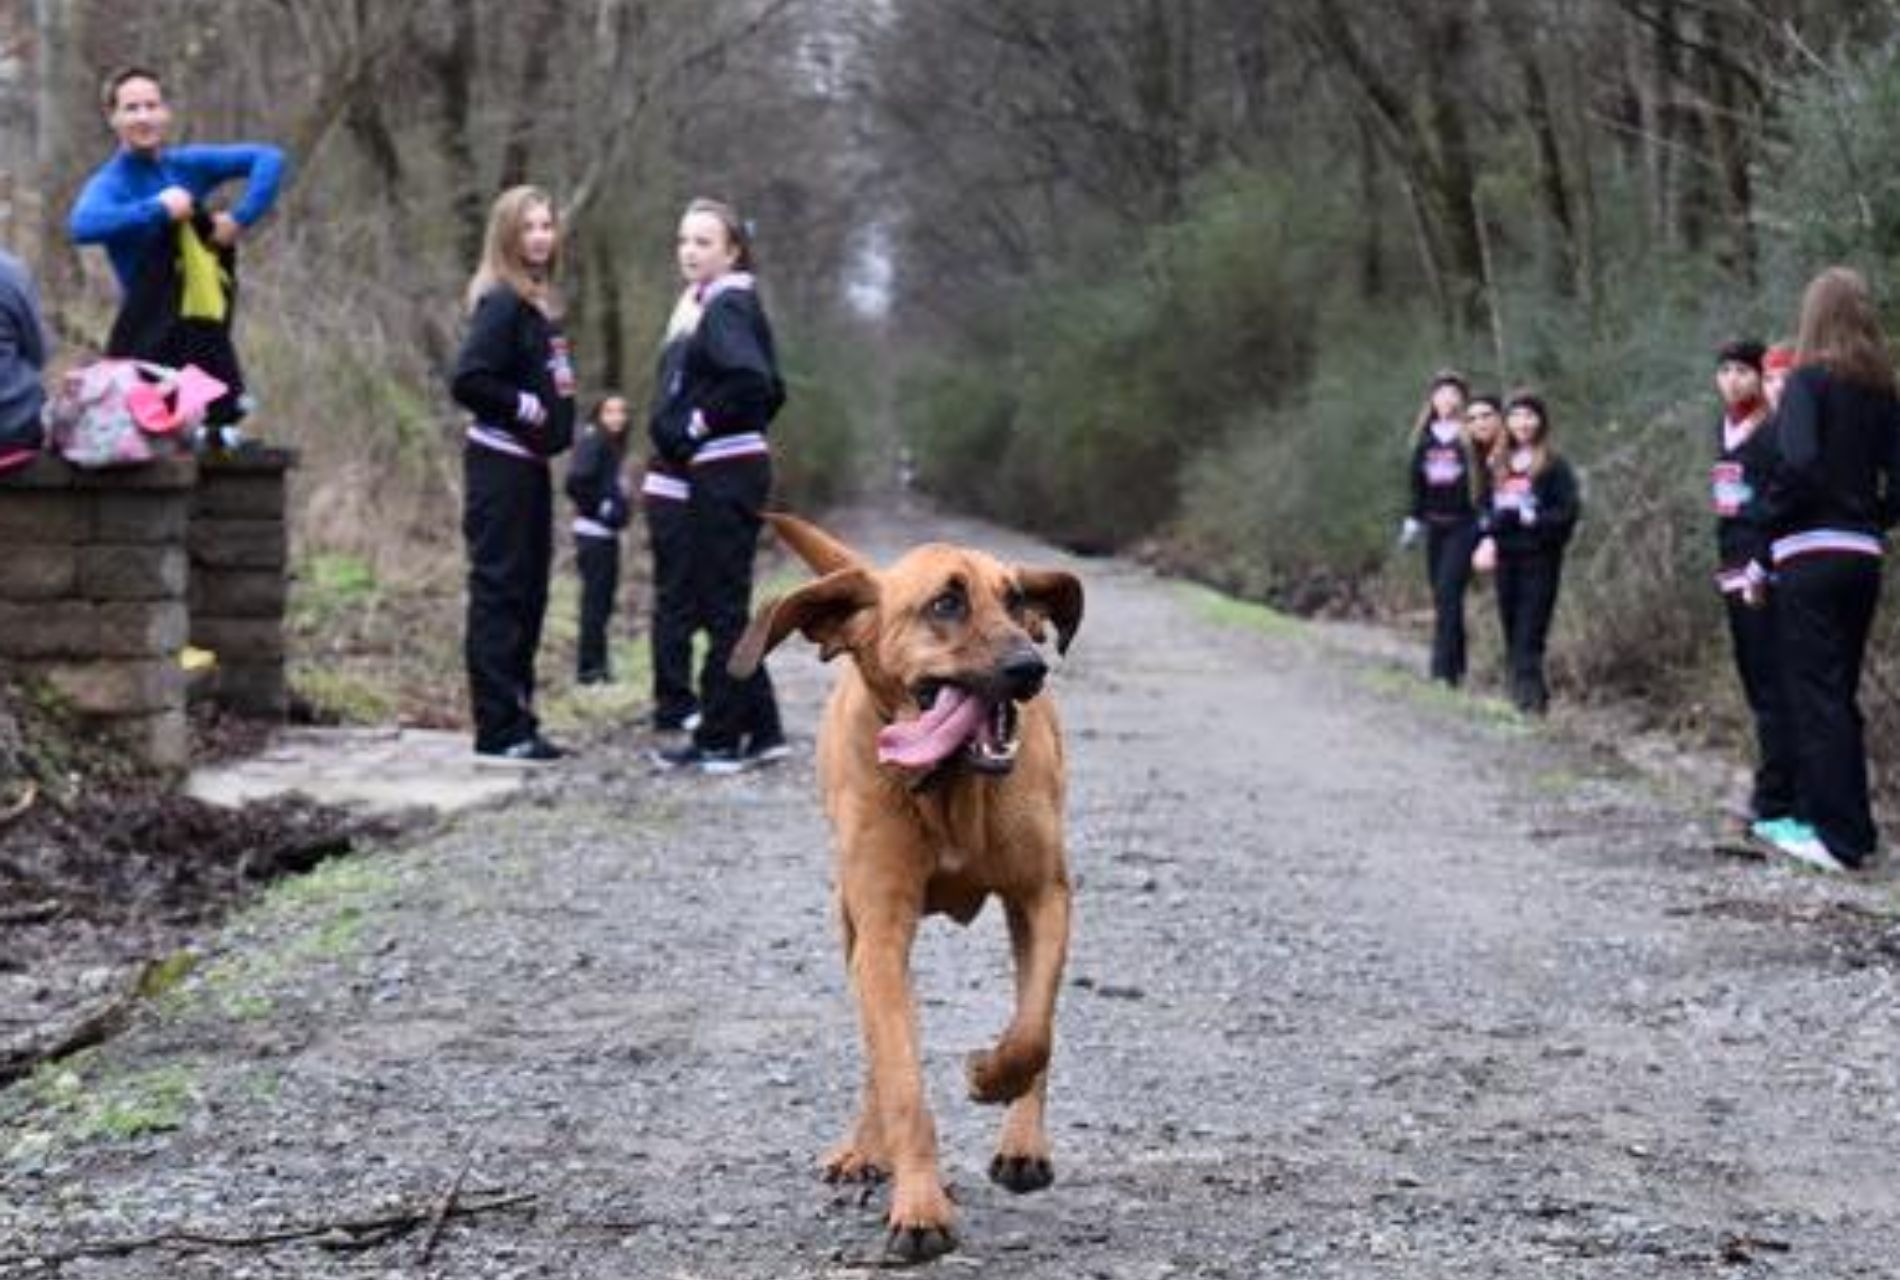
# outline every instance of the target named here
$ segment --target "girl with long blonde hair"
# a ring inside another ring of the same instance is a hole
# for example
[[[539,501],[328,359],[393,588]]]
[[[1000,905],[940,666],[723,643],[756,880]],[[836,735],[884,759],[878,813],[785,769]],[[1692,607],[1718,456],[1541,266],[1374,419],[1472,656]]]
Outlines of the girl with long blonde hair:
[[[542,737],[534,710],[535,660],[545,615],[552,553],[552,490],[548,459],[566,450],[573,439],[575,375],[554,281],[561,243],[555,205],[538,187],[518,186],[503,192],[491,207],[482,255],[467,289],[468,330],[451,374],[451,395],[472,417],[466,429],[463,528],[469,563],[465,645],[478,759],[493,763],[540,765],[564,754]]]

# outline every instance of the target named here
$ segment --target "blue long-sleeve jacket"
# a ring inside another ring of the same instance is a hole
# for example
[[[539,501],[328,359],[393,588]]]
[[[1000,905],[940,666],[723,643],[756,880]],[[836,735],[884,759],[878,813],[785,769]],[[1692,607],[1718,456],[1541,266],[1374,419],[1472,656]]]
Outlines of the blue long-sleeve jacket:
[[[170,221],[157,193],[172,185],[184,188],[199,202],[225,183],[243,179],[246,189],[231,215],[241,226],[250,227],[270,210],[278,194],[287,166],[283,150],[268,143],[168,146],[152,157],[121,149],[87,181],[72,209],[68,230],[76,244],[103,244],[122,287],[129,289],[147,250],[159,240]]]

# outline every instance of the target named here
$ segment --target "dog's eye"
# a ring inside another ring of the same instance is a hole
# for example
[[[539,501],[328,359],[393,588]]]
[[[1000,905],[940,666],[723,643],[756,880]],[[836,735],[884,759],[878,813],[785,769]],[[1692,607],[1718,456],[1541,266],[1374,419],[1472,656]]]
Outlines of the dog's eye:
[[[1027,606],[1027,597],[1020,587],[1012,585],[1007,590],[1004,597],[1004,605],[1007,612],[1013,617],[1020,617]]]
[[[932,621],[953,622],[963,619],[966,612],[966,602],[961,592],[954,590],[947,590],[932,599],[926,609]]]

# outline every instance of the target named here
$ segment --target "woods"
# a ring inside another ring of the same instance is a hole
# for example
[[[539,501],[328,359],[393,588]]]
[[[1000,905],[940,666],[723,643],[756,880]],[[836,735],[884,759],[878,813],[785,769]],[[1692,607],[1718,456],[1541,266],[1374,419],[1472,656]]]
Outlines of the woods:
[[[1641,527],[1696,527],[1693,433],[1707,415],[1707,354],[1731,333],[1787,334],[1796,283],[1823,261],[1851,261],[1882,283],[1900,251],[1890,168],[1900,7],[1825,0],[1457,0],[1443,5],[1197,0],[948,0],[926,5],[766,0],[369,4],[356,0],[162,0],[128,14],[93,0],[36,0],[0,29],[5,185],[0,231],[38,266],[68,344],[98,333],[106,310],[58,230],[74,182],[105,149],[91,88],[100,69],[133,57],[167,67],[188,136],[270,136],[290,147],[297,178],[252,256],[245,338],[274,431],[305,450],[298,532],[307,554],[364,558],[379,578],[438,579],[454,468],[439,372],[461,321],[454,304],[490,193],[525,176],[553,189],[572,225],[569,282],[584,381],[643,395],[671,284],[670,221],[690,194],[726,194],[757,220],[768,288],[787,332],[794,388],[784,432],[787,501],[805,506],[892,475],[884,452],[902,442],[933,494],[1095,550],[1149,544],[1209,580],[1304,607],[1361,608],[1410,590],[1385,569],[1403,429],[1425,370],[1453,361],[1484,385],[1535,383],[1546,391],[1599,514],[1580,535],[1594,600],[1558,638],[1570,679],[1647,689],[1698,663],[1716,613],[1698,591],[1708,551],[1684,531],[1659,565]],[[1628,613],[1664,619],[1665,643],[1624,644],[1616,632]]]

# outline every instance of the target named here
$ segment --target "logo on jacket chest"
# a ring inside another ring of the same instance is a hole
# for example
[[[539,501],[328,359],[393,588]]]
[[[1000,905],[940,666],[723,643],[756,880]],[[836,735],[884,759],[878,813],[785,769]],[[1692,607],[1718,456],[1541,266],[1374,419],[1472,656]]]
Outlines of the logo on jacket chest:
[[[1711,481],[1713,508],[1718,516],[1728,518],[1738,516],[1755,495],[1753,487],[1748,483],[1744,466],[1738,461],[1719,461],[1712,466]]]
[[[1463,480],[1465,473],[1464,461],[1461,452],[1455,447],[1434,446],[1426,449],[1423,460],[1423,473],[1426,483],[1433,487],[1448,487],[1457,485]]]
[[[1517,511],[1534,504],[1534,481],[1528,474],[1510,474],[1498,482],[1494,495],[1494,508],[1501,511]]]
[[[547,367],[557,394],[563,397],[572,397],[576,390],[576,380],[574,372],[569,341],[565,336],[558,335],[550,338],[550,353]]]

